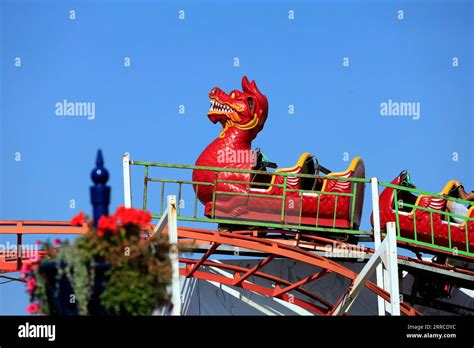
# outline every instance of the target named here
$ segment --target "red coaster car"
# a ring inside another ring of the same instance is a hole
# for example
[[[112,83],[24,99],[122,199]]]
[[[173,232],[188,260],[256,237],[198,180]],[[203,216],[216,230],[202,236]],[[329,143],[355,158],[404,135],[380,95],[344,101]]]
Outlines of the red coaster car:
[[[428,211],[422,208],[426,208],[442,212],[446,212],[446,199],[424,195],[417,196],[408,191],[402,189],[397,189],[397,198],[399,205],[395,206],[395,188],[387,187],[380,195],[379,201],[381,230],[385,231],[386,222],[396,222],[397,214],[396,208],[398,211],[398,217],[400,229],[399,236],[402,237],[401,243],[419,247],[415,242],[418,241],[435,245],[432,249],[428,244],[425,249],[430,249],[437,252],[443,252],[452,256],[457,251],[471,253],[474,251],[474,221],[470,221],[466,220],[462,223],[457,223],[452,220],[445,214]],[[404,171],[390,183],[396,185],[414,188],[410,181],[408,172]],[[439,194],[445,196],[452,196],[454,191],[454,181],[452,180],[446,184],[444,188]],[[466,218],[474,218],[474,206],[471,206],[466,215]],[[436,248],[436,245],[450,249],[448,250],[441,250]],[[414,208],[406,206],[406,204],[415,206]],[[473,258],[468,255],[462,254],[468,258]],[[413,243],[409,242],[413,239]],[[371,217],[372,226],[373,221]]]
[[[284,190],[285,177],[277,174],[286,173],[318,175],[320,166],[314,156],[308,153],[303,153],[294,167],[277,169],[273,174],[255,176],[245,188],[241,195],[231,195],[216,193],[216,201],[214,213],[216,218],[224,218],[271,222],[289,225],[305,225],[354,229],[358,229],[360,224],[364,194],[364,183],[345,180],[325,178],[319,179],[313,177],[303,178],[299,177],[287,176],[286,183],[286,190]],[[365,168],[362,159],[357,157],[353,159],[348,168],[342,172],[327,172],[328,177],[343,178],[365,178]],[[211,216],[212,204],[207,204],[206,209],[206,215]],[[233,213],[238,206],[238,214]],[[299,192],[295,190],[304,190]]]
[[[210,108],[208,115],[209,120],[215,124],[220,123],[223,128],[219,134],[201,153],[196,161],[196,167],[193,171],[193,185],[196,196],[205,207],[205,216],[235,221],[240,220],[249,221],[248,226],[253,221],[267,222],[270,227],[298,228],[303,225],[358,229],[362,210],[364,183],[347,180],[344,178],[365,178],[364,162],[359,158],[355,158],[345,172],[333,173],[322,169],[315,157],[308,153],[303,153],[294,167],[281,169],[269,174],[255,160],[252,142],[263,128],[268,116],[268,99],[257,87],[254,81],[250,82],[244,75],[242,81],[242,90],[233,90],[227,93],[217,87],[212,88],[209,94]],[[342,179],[321,178],[316,175],[320,172]],[[265,171],[255,175],[251,171]],[[297,177],[298,173],[309,177]]]

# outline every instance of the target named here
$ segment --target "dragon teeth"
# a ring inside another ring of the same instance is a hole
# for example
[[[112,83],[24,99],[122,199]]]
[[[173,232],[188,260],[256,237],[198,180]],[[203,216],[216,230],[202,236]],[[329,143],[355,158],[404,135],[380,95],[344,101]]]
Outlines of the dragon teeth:
[[[228,106],[220,103],[216,101],[211,99],[210,106],[210,111],[218,111],[231,112],[234,110]]]

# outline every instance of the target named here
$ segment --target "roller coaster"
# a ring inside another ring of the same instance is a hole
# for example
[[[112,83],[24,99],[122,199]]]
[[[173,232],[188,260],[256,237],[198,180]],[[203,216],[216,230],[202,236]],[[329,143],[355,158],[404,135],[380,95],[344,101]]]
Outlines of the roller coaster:
[[[129,154],[123,156],[124,206],[138,206],[132,202],[132,170],[143,168],[142,209],[151,211],[153,218],[160,222],[169,211],[168,194],[176,194],[175,217],[179,224],[176,228],[180,242],[189,244],[198,258],[180,257],[180,275],[186,278],[196,278],[243,289],[287,302],[305,312],[322,315],[347,314],[344,305],[361,283],[360,276],[342,262],[359,262],[372,265],[372,256],[384,257],[378,249],[389,234],[388,225],[393,224],[396,246],[391,249],[395,261],[384,261],[385,267],[395,267],[401,273],[386,282],[377,270],[377,285],[364,277],[362,284],[379,298],[379,315],[386,311],[385,301],[395,301],[389,290],[403,283],[402,273],[407,271],[413,278],[409,293],[401,292],[403,296],[399,303],[400,312],[407,315],[422,314],[413,306],[420,305],[458,314],[474,314],[473,308],[451,304],[443,300],[449,299],[454,288],[474,289],[474,202],[459,199],[455,182],[450,180],[438,194],[416,189],[407,171],[403,171],[390,182],[380,181],[376,177],[366,178],[364,161],[356,156],[344,171],[334,172],[321,165],[317,157],[305,152],[291,168],[279,168],[259,150],[251,151],[251,142],[262,129],[267,116],[268,101],[255,85],[244,77],[241,91],[235,90],[227,94],[216,87],[208,94],[212,104],[208,115],[211,122],[223,124],[221,133],[201,154],[194,165],[173,164],[132,160]],[[85,233],[87,226],[72,228],[66,222],[4,221],[0,224],[0,233],[16,234],[18,247],[16,253],[0,254],[0,272],[14,272],[30,260],[21,248],[23,235],[33,233]],[[282,258],[313,267],[311,274],[297,281],[265,272],[266,266]],[[329,275],[338,275],[347,287],[336,301],[330,301],[306,287]],[[236,254],[258,257],[258,263],[247,268],[216,260],[215,255]],[[371,230],[362,230],[362,213],[365,191],[371,187]],[[458,215],[446,209],[449,201],[469,206],[466,215]],[[413,257],[397,255],[396,247],[407,249],[413,253]],[[251,154],[243,159],[220,157],[224,154]],[[359,245],[360,242],[375,242],[374,249]],[[209,229],[201,228],[207,224],[218,227]]]
[[[205,252],[205,260],[220,247],[225,244],[241,247],[235,240],[242,237],[253,238],[258,245],[273,242],[322,256],[327,255],[328,245],[345,250],[358,248],[369,257],[374,251],[368,247],[356,246],[358,242],[373,242],[376,228],[373,215],[378,213],[380,220],[378,224],[382,238],[386,235],[385,225],[389,221],[395,221],[398,247],[412,251],[416,257],[399,256],[400,268],[414,275],[415,281],[407,298],[411,298],[413,303],[429,303],[434,306],[437,298],[449,298],[453,287],[474,288],[472,229],[474,218],[466,216],[454,216],[465,220],[460,224],[452,221],[453,213],[447,212],[442,204],[432,207],[433,202],[454,201],[473,206],[472,202],[464,201],[446,194],[453,189],[453,181],[449,182],[440,194],[436,194],[415,189],[408,179],[409,175],[405,170],[391,182],[380,182],[375,178],[350,177],[354,163],[361,163],[361,159],[354,159],[345,172],[317,175],[259,171],[241,171],[254,177],[269,175],[282,177],[274,180],[266,185],[280,185],[283,194],[269,199],[267,195],[253,192],[248,195],[269,209],[258,214],[247,213],[243,216],[235,217],[216,208],[221,197],[228,203],[227,192],[217,190],[220,182],[217,173],[224,172],[229,169],[135,161],[126,156],[124,160],[125,168],[135,166],[144,167],[143,182],[142,208],[147,210],[150,184],[159,185],[159,206],[153,217],[159,220],[166,205],[165,198],[168,192],[177,192],[178,203],[190,194],[193,198],[193,206],[182,210],[182,205],[177,205],[177,221],[199,223],[213,223],[219,225],[218,232],[199,231],[206,234],[207,238],[201,239],[203,235],[196,239],[211,245]],[[309,192],[303,189],[284,190],[285,186],[277,183],[298,178],[323,181],[321,190],[309,191],[315,196],[316,208],[313,216],[303,215],[305,201],[302,197]],[[373,229],[366,231],[359,229],[365,185],[371,186],[374,208],[371,218]],[[177,170],[183,172],[183,177],[189,177],[192,170],[209,170],[217,180],[212,184],[177,178]],[[211,207],[205,207],[200,217],[198,197],[192,193],[198,190],[200,185],[213,186]],[[181,227],[180,233],[191,238],[192,228]],[[158,178],[149,176],[152,169],[161,170],[162,175]],[[279,209],[275,210],[276,204],[267,204],[268,200],[279,200]],[[319,202],[326,202],[326,210],[320,213]],[[250,255],[256,255],[248,250],[261,251],[254,245],[246,251]],[[456,313],[472,313],[472,309],[455,310]],[[202,265],[206,263],[187,260],[190,265]],[[164,178],[167,171],[173,173],[173,179]],[[258,266],[262,267],[269,261],[270,255]],[[218,242],[212,238],[225,238],[225,242]],[[423,255],[430,255],[431,260],[427,260]],[[332,205],[332,210],[327,209],[328,203]],[[125,191],[130,189],[126,181]],[[132,196],[126,195],[126,203]],[[336,192],[333,187],[343,188]],[[311,280],[306,278],[301,285]],[[333,200],[323,199],[330,196]],[[383,191],[378,195],[379,187]],[[184,211],[193,212],[187,215]],[[440,305],[444,309],[449,306]]]
[[[180,202],[186,185],[198,188],[202,185],[213,187],[211,207],[205,211],[206,217],[198,217],[198,198],[194,195],[193,215],[185,215],[178,205],[178,220],[196,222],[217,223],[220,231],[231,231],[247,229],[268,233],[283,230],[316,235],[355,244],[359,239],[363,241],[373,241],[373,230],[368,231],[360,230],[359,226],[361,218],[365,184],[374,184],[374,179],[348,177],[356,161],[360,164],[360,159],[356,158],[347,171],[340,173],[330,173],[326,176],[278,172],[231,170],[235,172],[254,175],[268,175],[281,178],[273,181],[283,182],[297,178],[308,179],[312,181],[323,180],[322,190],[289,189],[285,190],[285,186],[277,183],[267,183],[269,187],[280,187],[283,195],[275,195],[268,197],[267,193],[256,193],[251,188],[251,193],[235,194],[217,189],[221,181],[216,173],[231,171],[230,169],[126,160],[132,165],[144,167],[143,209],[147,210],[148,188],[150,183],[158,183],[160,187],[160,212],[164,210],[166,187],[174,184]],[[447,195],[453,188],[453,180],[438,195],[407,186],[408,172],[404,171],[392,182],[376,182],[383,190],[379,198],[381,227],[389,221],[395,221],[397,229],[397,241],[400,247],[408,249],[416,253],[426,253],[436,256],[434,263],[460,265],[467,270],[473,270],[474,251],[474,202],[467,201]],[[214,184],[187,180],[158,178],[149,177],[149,172],[150,168],[210,171],[216,179]],[[260,205],[265,208],[255,214],[251,211],[242,216],[233,216],[216,208],[222,196],[225,203],[233,203],[226,196],[234,197],[248,196],[250,204]],[[447,200],[471,206],[467,216],[460,216],[445,210]],[[154,212],[153,217],[159,219],[162,214]],[[453,217],[462,219],[463,223],[454,222]],[[310,195],[313,201],[305,201],[306,195]],[[407,196],[416,203],[405,201]],[[234,183],[230,179],[224,183]],[[382,227],[382,235],[386,234]],[[306,204],[312,208],[306,209]],[[373,226],[373,216],[370,222]]]
[[[176,218],[179,223],[177,230],[180,242],[190,244],[195,255],[202,254],[199,258],[180,257],[180,273],[183,277],[201,279],[239,288],[288,302],[306,312],[322,315],[332,315],[353,286],[358,274],[342,263],[347,262],[367,262],[377,250],[356,243],[373,241],[378,227],[381,238],[385,236],[384,221],[395,221],[397,246],[413,251],[417,257],[398,256],[398,267],[415,277],[409,293],[402,293],[404,300],[400,304],[401,313],[408,315],[421,314],[412,305],[423,305],[458,314],[473,314],[472,308],[448,304],[442,300],[448,298],[453,288],[474,289],[474,272],[472,268],[472,241],[469,229],[473,219],[465,216],[465,224],[452,223],[448,218],[452,213],[427,207],[425,201],[444,199],[470,204],[457,198],[418,190],[407,184],[407,172],[402,172],[392,183],[380,182],[375,178],[354,178],[346,172],[317,175],[261,171],[242,171],[255,177],[266,175],[281,176],[267,185],[281,185],[282,196],[270,198],[283,202],[276,214],[272,205],[265,215],[238,217],[226,215],[214,206],[222,196],[228,202],[225,191],[218,191],[219,175],[214,175],[211,215],[207,215],[206,207],[201,205],[195,193],[202,184],[210,187],[209,183],[189,180],[192,170],[203,170],[218,173],[229,169],[149,162],[131,160],[127,153],[123,158],[124,188],[124,204],[132,207],[132,168],[143,168],[142,209],[149,210],[150,201],[157,204],[151,210],[154,219],[161,220],[166,210],[168,192],[177,193]],[[17,237],[17,251],[4,252],[0,256],[0,269],[2,273],[18,272],[22,264],[31,262],[27,251],[22,248],[22,236],[30,234],[81,234],[87,232],[88,226],[74,227],[67,222],[43,221],[0,221],[0,233]],[[315,200],[322,202],[324,196],[332,196],[333,212],[319,215],[317,210],[313,218],[303,215],[305,201],[301,198],[308,190],[301,189],[285,191],[280,183],[295,178],[323,180],[321,189],[310,192],[319,196]],[[263,271],[268,264],[282,258],[314,267],[315,271],[307,277],[297,281],[282,278]],[[348,288],[336,303],[332,303],[305,287],[331,274],[344,278]],[[371,188],[373,208],[371,222],[374,228],[368,231],[359,229],[361,205],[365,184]],[[247,268],[213,260],[211,256],[236,255],[249,255],[260,259],[255,266]],[[366,287],[384,301],[390,301],[390,292],[382,285],[368,281]],[[414,205],[399,199],[405,192],[418,196]],[[389,196],[391,216],[384,212],[383,200]],[[465,240],[453,232],[460,225],[465,229]],[[448,238],[440,238],[440,223],[448,229]],[[401,220],[408,215],[413,219],[413,230]],[[206,224],[218,225],[218,230],[197,228]],[[427,218],[422,214],[427,214],[430,223],[427,227],[418,222]],[[336,192],[329,187],[343,187],[347,192]],[[182,204],[185,199],[193,202],[192,207]],[[356,159],[350,164],[349,169],[362,160]],[[257,279],[264,280],[271,285],[263,286]],[[432,255],[432,259],[421,258],[423,254]],[[157,193],[157,197],[150,199],[151,192]],[[254,199],[260,198],[258,193],[252,193]],[[3,274],[5,279],[15,279]],[[160,175],[153,176],[154,170]],[[379,187],[383,188],[379,197]],[[269,198],[263,193],[263,199]]]

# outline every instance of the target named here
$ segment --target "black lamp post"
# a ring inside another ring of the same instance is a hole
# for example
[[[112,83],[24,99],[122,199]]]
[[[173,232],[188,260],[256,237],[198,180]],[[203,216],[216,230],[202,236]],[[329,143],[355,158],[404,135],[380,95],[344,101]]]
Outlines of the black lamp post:
[[[91,173],[91,178],[94,184],[94,185],[90,187],[90,193],[91,203],[93,207],[93,223],[96,228],[101,215],[108,216],[108,208],[110,201],[110,194],[111,190],[110,186],[107,186],[106,184],[109,178],[109,174],[107,170],[104,166],[104,162],[101,150],[98,150],[96,161],[96,166]]]

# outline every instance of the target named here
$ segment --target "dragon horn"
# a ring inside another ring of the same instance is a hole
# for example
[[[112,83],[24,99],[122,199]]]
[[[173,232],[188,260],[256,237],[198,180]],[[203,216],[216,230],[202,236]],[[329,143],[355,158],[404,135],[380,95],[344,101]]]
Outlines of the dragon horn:
[[[244,75],[242,79],[242,89],[243,91],[247,91],[249,90],[249,86],[250,84],[248,79],[247,76]]]
[[[242,90],[247,93],[255,95],[260,97],[264,95],[261,93],[256,85],[255,81],[249,82],[248,78],[245,76],[243,76],[242,81]]]

